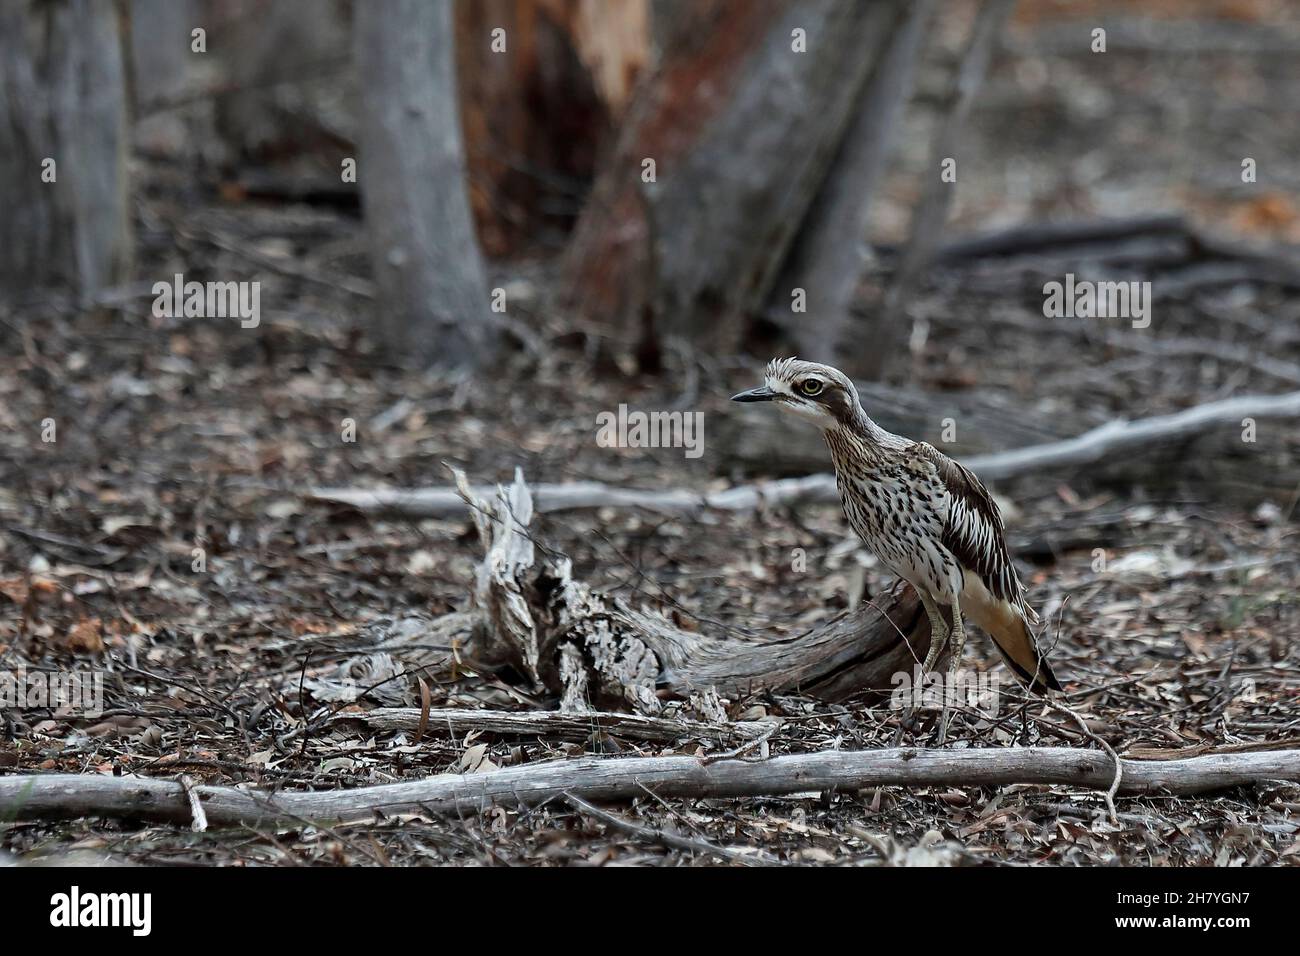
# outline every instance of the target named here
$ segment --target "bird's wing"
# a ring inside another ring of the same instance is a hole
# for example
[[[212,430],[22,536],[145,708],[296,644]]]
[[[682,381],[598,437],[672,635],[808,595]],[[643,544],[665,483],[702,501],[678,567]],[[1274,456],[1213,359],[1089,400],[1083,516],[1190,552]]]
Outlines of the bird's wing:
[[[914,459],[932,466],[948,493],[950,505],[941,541],[965,568],[979,575],[988,591],[996,598],[1023,610],[1033,620],[1033,612],[1024,604],[1023,591],[1005,542],[1005,528],[997,505],[978,477],[967,468],[943,454],[927,443],[917,442],[910,450]]]
[[[940,541],[965,569],[977,575],[983,584],[983,595],[977,590],[968,595],[963,589],[963,607],[988,633],[1009,667],[1035,692],[1062,689],[1050,665],[1039,650],[1032,628],[1039,620],[1023,597],[1023,590],[1005,544],[1004,527],[999,510],[981,481],[968,469],[924,443],[918,443],[910,449],[909,463],[920,471],[933,474],[947,492],[949,510]]]

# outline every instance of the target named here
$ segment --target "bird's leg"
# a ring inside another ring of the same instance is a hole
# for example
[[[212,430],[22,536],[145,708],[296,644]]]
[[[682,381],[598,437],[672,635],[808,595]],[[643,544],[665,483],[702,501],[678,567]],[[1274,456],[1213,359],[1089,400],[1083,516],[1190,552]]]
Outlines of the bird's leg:
[[[958,601],[954,600],[952,607],[953,617],[953,624],[951,642],[951,653],[949,666],[950,676],[955,676],[960,667],[966,638],[960,606]]]
[[[940,608],[930,597],[919,589],[915,589],[924,607],[931,626],[931,639],[927,655],[920,676],[930,672],[948,639],[949,629]],[[893,745],[898,745],[905,730],[911,729],[915,717],[916,707],[910,703],[902,711],[897,736]]]
[[[961,665],[965,639],[964,624],[962,618],[959,601],[955,599],[952,605],[953,624],[951,634],[951,651],[948,672],[948,679],[944,689],[944,705],[941,717],[937,743],[941,745],[945,742],[952,709],[952,695],[956,695],[958,684],[958,675]]]
[[[933,599],[918,589],[917,592],[921,599],[931,626],[931,639],[929,649],[922,670],[923,674],[931,672],[938,660],[947,642],[951,632],[941,610]]]

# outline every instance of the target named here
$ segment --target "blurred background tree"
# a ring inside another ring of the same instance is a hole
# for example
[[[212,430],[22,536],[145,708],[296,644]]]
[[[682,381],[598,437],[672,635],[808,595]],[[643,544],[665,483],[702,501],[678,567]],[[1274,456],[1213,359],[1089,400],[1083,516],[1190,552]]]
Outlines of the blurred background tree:
[[[1183,16],[1250,28],[1280,16],[1278,0],[1200,0],[1177,11],[1161,0],[1130,4],[1022,0],[1014,17],[1033,43],[1005,36],[1011,0],[439,0],[434,11],[382,0],[361,7],[347,0],[9,0],[4,5],[4,164],[3,287],[12,295],[48,282],[91,291],[129,278],[132,255],[127,149],[150,163],[150,186],[198,201],[327,208],[366,216],[370,249],[331,262],[374,279],[369,339],[399,361],[480,363],[503,333],[528,337],[513,307],[509,316],[488,312],[488,296],[514,273],[529,276],[528,298],[593,342],[609,368],[658,370],[669,345],[709,355],[786,350],[844,363],[868,379],[885,377],[884,361],[914,339],[906,292],[916,285],[950,217],[969,228],[995,214],[1001,223],[1069,212],[1086,219],[1130,207],[1091,167],[1107,160],[1083,142],[1052,182],[1016,177],[1019,160],[962,164],[962,187],[940,183],[935,165],[958,151],[971,158],[995,136],[987,125],[964,136],[962,119],[980,110],[980,83],[999,50],[1016,49],[1015,73],[996,76],[1002,98],[1016,97],[1020,149],[1059,150],[1061,121],[1042,101],[1048,77],[1058,77],[1070,117],[1098,116],[1114,106],[1109,89],[1079,77],[1079,55],[1122,85],[1138,57],[1115,55],[1182,44],[1193,58],[1234,46],[1233,30],[1207,32]],[[1235,227],[1279,229],[1295,219],[1294,204],[1275,188],[1232,215]],[[1174,81],[1165,99],[1163,139],[1125,147],[1147,154],[1180,148],[1193,126]],[[1167,181],[1141,187],[1155,208],[1205,203],[1206,189],[1179,192],[1190,159],[1166,165]],[[902,250],[886,289],[862,287],[867,264]],[[1089,53],[1093,23],[1111,23],[1111,60]],[[1239,47],[1267,60],[1276,55],[1257,29]],[[61,160],[57,185],[39,180],[44,159]],[[167,240],[146,220],[142,236],[152,250]],[[349,159],[361,159],[355,183],[339,175]],[[1125,16],[1154,15],[1157,34]]]
[[[581,316],[615,323],[638,341],[643,366],[657,367],[664,338],[672,336],[713,352],[734,352],[748,332],[746,321],[764,310],[786,257],[802,239],[822,250],[848,245],[848,267],[857,272],[861,237],[845,233],[869,202],[873,181],[889,149],[898,109],[907,97],[922,23],[931,4],[826,0],[787,3],[774,0],[705,0],[656,6],[660,55],[637,89],[630,113],[567,253],[565,291]],[[804,340],[827,339],[827,320],[839,306],[821,295],[842,271],[845,260],[805,257],[778,294],[779,305],[805,329]],[[793,313],[792,297],[805,279],[811,280],[814,309]],[[848,221],[836,214],[848,205]]]
[[[455,55],[451,0],[389,0],[381,4],[362,5],[356,12],[355,47],[361,102],[359,173],[379,308],[378,327],[385,343],[395,354],[415,356],[423,362],[470,366],[482,365],[492,350],[485,274],[465,189],[464,154],[455,81]]]
[[[65,0],[55,3],[0,3],[0,292],[20,299],[44,285],[61,285],[86,298],[129,276],[132,262],[127,166],[129,142],[127,72],[123,60],[123,38],[117,10],[112,4],[86,0]]]

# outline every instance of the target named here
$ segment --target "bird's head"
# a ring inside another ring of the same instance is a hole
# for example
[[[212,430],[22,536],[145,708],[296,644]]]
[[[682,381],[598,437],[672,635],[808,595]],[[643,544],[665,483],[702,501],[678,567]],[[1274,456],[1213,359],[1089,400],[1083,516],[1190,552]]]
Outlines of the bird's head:
[[[826,429],[849,425],[856,421],[861,413],[857,391],[850,379],[843,373],[832,367],[795,358],[772,360],[765,369],[764,385],[732,396],[732,401],[747,403],[758,402],[771,402]]]

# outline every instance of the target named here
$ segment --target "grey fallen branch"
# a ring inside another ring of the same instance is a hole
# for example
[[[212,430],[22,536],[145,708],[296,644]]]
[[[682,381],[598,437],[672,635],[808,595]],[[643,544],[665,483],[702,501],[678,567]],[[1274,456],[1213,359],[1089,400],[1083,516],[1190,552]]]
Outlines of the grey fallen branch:
[[[1033,223],[995,232],[980,234],[953,241],[941,247],[935,259],[945,264],[996,256],[1010,256],[1026,253],[1040,253],[1046,247],[1085,245],[1101,242],[1112,243],[1131,238],[1155,235],[1187,236],[1191,229],[1185,219],[1176,213],[1130,218],[1059,223]]]
[[[686,739],[727,741],[756,739],[773,728],[770,720],[721,724],[708,724],[695,721],[612,712],[566,712],[558,711],[524,712],[443,708],[429,710],[425,736],[443,735],[455,738],[474,732],[506,737],[542,737],[552,740],[582,742],[597,734],[606,734],[631,740],[655,743],[670,743]],[[421,708],[379,708],[363,713],[343,713],[333,717],[330,723],[339,727],[358,723],[373,732],[414,731],[421,725]]]
[[[895,748],[856,752],[839,751],[782,756],[763,761],[729,760],[710,764],[689,756],[549,761],[469,775],[440,775],[412,781],[346,790],[290,793],[210,786],[190,788],[203,805],[209,826],[358,822],[400,813],[472,813],[494,805],[529,807],[568,796],[590,801],[626,801],[650,791],[664,798],[725,798],[834,791],[849,792],[880,786],[936,787],[1058,785],[1105,791],[1115,778],[1114,762],[1102,753],[1065,748],[992,748],[957,750]],[[94,816],[188,823],[194,819],[189,794],[180,782],[129,777],[59,774],[0,777],[0,818],[16,820]],[[1300,782],[1300,750],[1206,755],[1165,761],[1123,761],[1121,793],[1189,795],[1270,781]]]
[[[1113,420],[1075,437],[1002,452],[966,457],[962,461],[988,482],[1051,469],[1070,468],[1104,461],[1119,452],[1152,452],[1162,446],[1225,426],[1240,426],[1242,419],[1300,418],[1300,390],[1279,395],[1247,395],[1215,401],[1168,414],[1133,420]],[[637,507],[665,514],[693,515],[705,510],[744,511],[805,501],[830,503],[838,499],[833,474],[818,474],[812,476],[755,483],[714,492],[633,489],[592,482],[535,485],[532,489],[538,511],[546,512],[605,507]],[[367,514],[420,518],[445,517],[462,513],[464,497],[454,488],[420,489],[315,489],[307,497],[317,501],[345,505]],[[477,497],[490,496],[491,488],[477,487],[471,491]]]

